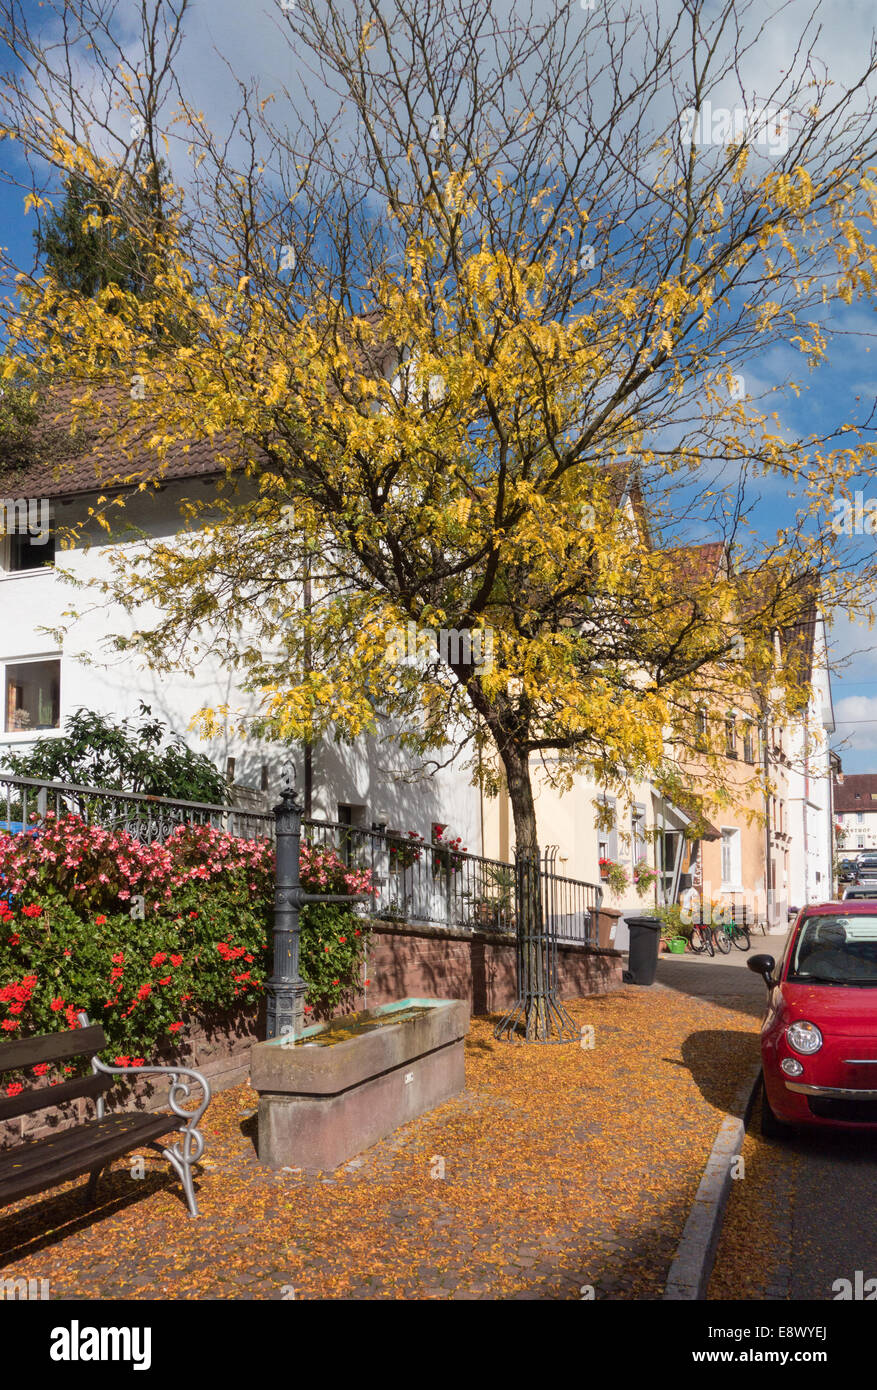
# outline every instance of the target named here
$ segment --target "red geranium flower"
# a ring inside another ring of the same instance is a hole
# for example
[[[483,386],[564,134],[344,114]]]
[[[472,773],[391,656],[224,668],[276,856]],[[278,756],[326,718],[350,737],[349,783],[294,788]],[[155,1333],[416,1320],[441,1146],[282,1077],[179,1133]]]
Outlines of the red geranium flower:
[[[41,1063],[33,1067],[33,1073],[38,1076],[44,1076],[49,1069],[50,1063]]]
[[[171,954],[170,959],[173,966],[176,967],[180,966],[183,962],[183,956]]]
[[[184,1027],[184,1022],[176,1022],[170,1025],[170,1032],[176,1032]]]
[[[7,1088],[7,1096],[14,1097],[23,1091],[23,1085],[19,1083],[12,1083]]]
[[[32,904],[23,908],[21,913],[30,918],[34,918],[40,916],[43,910],[41,906]]]
[[[112,962],[117,965],[122,965],[124,961],[124,952],[118,952],[112,956]]]
[[[167,958],[166,952],[159,952],[152,958],[151,965],[154,966],[164,963]]]
[[[95,921],[95,925],[102,925],[106,924],[107,920],[106,916],[102,914],[96,916]]]
[[[20,935],[16,933],[9,937],[8,940],[9,944],[13,946],[17,946],[20,942]]]
[[[64,1008],[66,1002],[61,998],[53,998],[50,1004],[51,1011],[57,1012]]]

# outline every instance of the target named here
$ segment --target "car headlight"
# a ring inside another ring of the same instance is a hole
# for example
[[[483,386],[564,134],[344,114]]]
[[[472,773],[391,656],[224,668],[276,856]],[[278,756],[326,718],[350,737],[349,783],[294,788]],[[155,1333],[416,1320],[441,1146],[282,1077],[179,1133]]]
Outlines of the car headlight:
[[[786,1075],[793,1076],[798,1076],[802,1074],[804,1070],[803,1065],[796,1058],[790,1057],[782,1058],[780,1065],[781,1069]]]
[[[789,1045],[797,1052],[804,1055],[814,1054],[823,1046],[822,1034],[816,1025],[808,1021],[797,1021],[789,1026],[786,1030],[786,1038]]]

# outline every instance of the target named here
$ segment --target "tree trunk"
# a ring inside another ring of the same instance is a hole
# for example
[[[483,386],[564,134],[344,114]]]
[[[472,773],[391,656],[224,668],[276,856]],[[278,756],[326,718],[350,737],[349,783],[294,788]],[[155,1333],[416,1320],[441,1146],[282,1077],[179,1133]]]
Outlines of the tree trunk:
[[[502,752],[515,829],[517,902],[516,925],[518,940],[519,975],[518,990],[525,997],[524,1030],[527,1042],[547,1038],[550,1032],[549,990],[550,986],[547,955],[546,926],[543,920],[538,837],[535,807],[528,757],[507,744]]]

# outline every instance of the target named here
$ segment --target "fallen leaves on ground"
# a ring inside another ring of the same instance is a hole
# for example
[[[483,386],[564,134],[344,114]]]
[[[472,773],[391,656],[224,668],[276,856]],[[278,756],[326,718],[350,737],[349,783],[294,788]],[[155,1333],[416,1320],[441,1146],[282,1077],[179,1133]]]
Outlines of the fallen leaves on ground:
[[[198,1183],[201,1218],[188,1220],[176,1179],[158,1154],[146,1158],[146,1178],[133,1180],[131,1160],[122,1160],[102,1177],[97,1208],[83,1212],[84,1180],[0,1211],[0,1265],[5,1276],[49,1278],[53,1298],[403,1298],[580,1299],[593,1287],[595,1298],[658,1298],[716,1133],[758,1051],[757,1022],[743,1010],[659,987],[631,988],[567,1004],[577,1024],[595,1027],[595,1047],[512,1045],[493,1040],[494,1019],[474,1018],[466,1044],[466,1090],[330,1173],[275,1172],[259,1164],[255,1151],[255,1092],[245,1085],[217,1094],[203,1121],[207,1145]]]

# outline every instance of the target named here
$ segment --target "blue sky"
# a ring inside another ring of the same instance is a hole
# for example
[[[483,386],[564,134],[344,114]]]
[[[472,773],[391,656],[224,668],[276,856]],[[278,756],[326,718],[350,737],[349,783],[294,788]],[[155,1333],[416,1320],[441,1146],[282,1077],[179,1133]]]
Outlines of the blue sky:
[[[830,364],[811,375],[797,354],[776,349],[745,365],[746,391],[762,405],[778,411],[784,429],[795,435],[818,433],[836,420],[867,422],[876,397],[873,305],[863,302],[832,308],[826,324],[835,334]],[[294,52],[278,39],[278,26],[285,23],[278,0],[193,0],[187,22],[187,39],[177,68],[188,99],[203,108],[214,127],[221,127],[223,115],[236,106],[236,82],[253,76],[267,86],[312,79],[296,65]],[[877,769],[877,634],[840,620],[831,632],[834,704],[839,729],[834,741],[848,772]],[[834,81],[840,86],[863,64],[876,11],[864,0],[833,0],[822,7],[822,32],[817,49]],[[772,29],[747,57],[748,76],[757,90],[771,91],[793,53],[793,40],[812,12],[809,0],[791,0]],[[9,186],[8,177],[17,175],[15,145],[3,142],[0,167],[8,176],[0,185],[0,238],[17,264],[29,267],[33,259],[32,236],[36,217],[23,214],[21,190]],[[762,486],[758,514],[759,529],[773,530],[790,522],[796,503],[780,483],[772,481]],[[775,385],[791,372],[801,384],[801,393],[773,394]],[[865,498],[877,498],[877,483],[863,475],[858,484]],[[850,547],[877,546],[877,536],[852,537]],[[658,7],[665,17],[672,17],[678,7],[669,0],[659,0]],[[134,0],[122,0],[121,11],[134,8]],[[576,0],[571,0],[574,12],[585,8]]]

